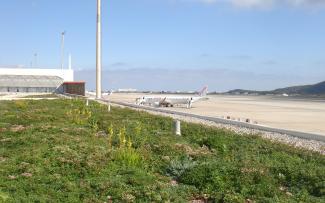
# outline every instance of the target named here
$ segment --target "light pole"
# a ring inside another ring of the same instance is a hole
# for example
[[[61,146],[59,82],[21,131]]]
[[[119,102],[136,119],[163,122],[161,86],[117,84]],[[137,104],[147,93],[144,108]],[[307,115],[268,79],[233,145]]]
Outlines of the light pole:
[[[102,97],[102,93],[101,86],[102,85],[101,78],[101,68],[102,64],[101,57],[101,0],[97,0],[97,23],[96,42],[96,98],[99,99]]]
[[[37,60],[38,54],[36,53],[34,53],[34,61],[35,59],[34,63],[34,67],[37,68]]]
[[[64,44],[65,36],[66,32],[65,31],[61,33],[61,37],[62,35],[61,40],[61,68],[63,71],[64,63]]]

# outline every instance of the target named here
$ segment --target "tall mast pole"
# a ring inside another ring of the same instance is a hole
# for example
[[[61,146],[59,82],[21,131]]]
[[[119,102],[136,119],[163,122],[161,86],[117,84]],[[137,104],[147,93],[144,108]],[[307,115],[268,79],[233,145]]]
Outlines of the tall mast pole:
[[[64,42],[65,38],[65,31],[60,34],[62,35],[61,42],[61,68],[63,71],[64,65],[64,46],[65,40]]]
[[[96,98],[99,99],[102,97],[102,93],[101,86],[102,85],[101,78],[101,68],[102,64],[101,57],[101,0],[97,0],[97,27],[96,46]]]

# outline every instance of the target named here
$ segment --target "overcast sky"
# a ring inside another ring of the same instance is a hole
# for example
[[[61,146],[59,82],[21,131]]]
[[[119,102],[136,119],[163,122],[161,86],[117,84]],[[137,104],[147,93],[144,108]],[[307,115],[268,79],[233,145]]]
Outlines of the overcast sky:
[[[196,90],[207,84],[211,90],[223,91],[236,88],[256,89],[261,90],[308,83],[313,83],[325,80],[325,0],[103,0],[103,68],[105,89],[130,88],[149,90]],[[35,64],[34,53],[38,55],[37,63],[39,67],[60,68],[60,33],[66,29],[66,63],[68,52],[72,54],[77,80],[87,80],[87,88],[92,89],[95,85],[95,58],[96,0],[12,0],[0,2],[0,66],[15,66],[30,67],[31,63]]]

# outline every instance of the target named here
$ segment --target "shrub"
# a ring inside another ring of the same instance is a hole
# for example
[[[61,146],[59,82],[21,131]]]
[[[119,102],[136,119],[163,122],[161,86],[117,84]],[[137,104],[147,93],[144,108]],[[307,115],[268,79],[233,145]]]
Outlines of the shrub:
[[[141,156],[135,149],[131,148],[120,148],[115,151],[114,150],[113,159],[114,161],[119,163],[125,166],[134,167],[140,167],[142,164],[142,158]]]
[[[120,148],[124,148],[126,145],[127,140],[126,139],[126,128],[124,127],[120,129],[118,134],[119,140],[119,146]]]
[[[98,121],[96,118],[92,117],[88,120],[88,122],[89,126],[96,132],[99,130]]]
[[[143,129],[143,124],[140,122],[136,122],[132,135],[133,145],[136,148],[142,147],[146,142],[147,140],[147,135],[144,128]]]
[[[78,108],[69,110],[66,112],[66,116],[72,120],[75,124],[80,125],[84,125],[88,122],[92,128],[93,121],[95,120],[93,116],[91,111],[83,106]]]
[[[193,168],[196,164],[196,162],[192,160],[192,158],[188,156],[182,156],[178,158],[171,161],[169,166],[167,169],[167,174],[175,179],[179,179],[185,172]]]
[[[214,188],[220,191],[221,190],[223,189],[223,185],[222,181],[219,176],[217,176],[213,177],[215,170],[214,166],[210,164],[206,163],[198,165],[197,165],[189,170],[183,171],[185,172],[181,174],[180,178],[180,182],[185,183],[183,184],[193,185],[200,189],[201,190],[205,189]]]
[[[108,128],[107,127],[108,142],[108,148],[111,149],[112,147],[112,141],[114,137],[114,132],[113,125],[112,122]]]
[[[224,203],[239,203],[248,202],[250,201],[246,201],[244,197],[240,194],[235,193],[231,193],[229,194],[225,194],[223,200]]]
[[[15,104],[18,109],[26,109],[27,107],[27,102],[23,100],[17,100],[16,99]]]

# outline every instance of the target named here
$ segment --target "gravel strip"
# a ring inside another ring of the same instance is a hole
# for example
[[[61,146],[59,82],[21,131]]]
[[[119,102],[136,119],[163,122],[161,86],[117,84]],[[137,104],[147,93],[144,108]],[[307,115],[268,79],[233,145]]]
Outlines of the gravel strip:
[[[170,117],[174,119],[178,119],[182,121],[199,124],[230,130],[240,135],[244,136],[248,134],[252,135],[256,135],[274,142],[278,142],[290,145],[295,147],[309,150],[320,153],[320,154],[325,155],[325,143],[320,141],[310,140],[300,138],[285,134],[276,133],[259,130],[241,127],[235,125],[223,124],[196,118],[185,116],[178,115],[159,112],[148,110],[134,108],[130,107],[126,107],[131,109],[143,111],[147,112],[151,114]],[[125,108],[124,106],[115,104],[110,104],[113,106],[117,106]]]

